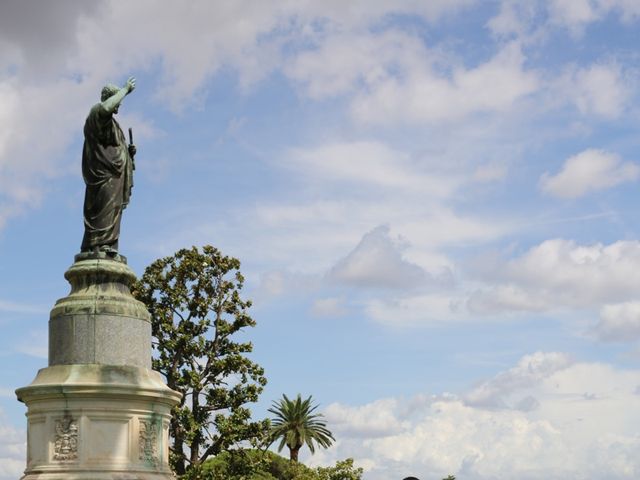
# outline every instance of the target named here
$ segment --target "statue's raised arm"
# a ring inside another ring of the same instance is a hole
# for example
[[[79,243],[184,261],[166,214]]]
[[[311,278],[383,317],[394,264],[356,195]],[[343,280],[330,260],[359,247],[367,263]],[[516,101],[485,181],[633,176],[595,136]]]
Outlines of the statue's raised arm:
[[[109,84],[102,89],[101,101],[92,107],[86,120],[84,128],[84,142],[82,160],[82,170],[86,188],[84,206],[84,222],[85,230],[81,248],[82,252],[92,252],[97,253],[101,251],[113,256],[117,254],[122,212],[129,202],[133,185],[133,156],[136,150],[133,145],[127,145],[125,135],[114,117],[118,112],[122,99],[136,88],[135,78],[130,77],[122,88]]]
[[[112,95],[105,99],[103,98],[101,104],[103,108],[106,113],[111,114],[117,113],[120,104],[126,95],[132,92],[135,88],[136,81],[134,77],[130,77],[122,88],[116,90]],[[103,96],[104,98],[104,88],[103,90]],[[113,92],[112,88],[109,92]]]

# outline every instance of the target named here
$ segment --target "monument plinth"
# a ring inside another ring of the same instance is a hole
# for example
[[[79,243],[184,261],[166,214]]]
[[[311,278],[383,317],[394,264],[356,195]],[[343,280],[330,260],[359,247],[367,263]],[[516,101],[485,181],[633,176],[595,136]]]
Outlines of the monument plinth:
[[[40,370],[31,385],[16,390],[18,397],[28,408],[27,468],[21,480],[166,480],[173,478],[168,463],[168,431],[171,408],[178,403],[180,395],[166,386],[161,375],[151,369],[151,331],[150,316],[144,305],[131,296],[130,287],[136,277],[122,256],[100,252],[79,254],[65,275],[71,286],[70,294],[56,302],[49,319],[49,367]]]

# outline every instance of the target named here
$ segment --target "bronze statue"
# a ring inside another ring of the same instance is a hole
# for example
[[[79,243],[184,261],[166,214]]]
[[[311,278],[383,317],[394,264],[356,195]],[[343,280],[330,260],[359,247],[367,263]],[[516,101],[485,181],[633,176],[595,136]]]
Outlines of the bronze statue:
[[[130,144],[127,145],[125,135],[113,115],[117,113],[123,98],[135,89],[135,78],[130,77],[122,88],[109,84],[102,89],[101,102],[92,107],[84,125],[84,143],[82,161],[82,172],[86,187],[84,206],[84,220],[85,230],[81,248],[81,252],[105,252],[110,255],[117,255],[122,213],[129,202],[133,185],[134,156],[137,151],[132,141],[131,129],[129,130]]]

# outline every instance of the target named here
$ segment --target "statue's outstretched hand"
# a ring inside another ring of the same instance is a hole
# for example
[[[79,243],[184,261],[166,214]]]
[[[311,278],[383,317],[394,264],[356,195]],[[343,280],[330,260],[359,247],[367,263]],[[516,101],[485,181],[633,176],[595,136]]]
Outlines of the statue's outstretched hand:
[[[137,151],[135,145],[131,144],[128,147],[129,156],[134,157]]]
[[[124,87],[128,89],[128,93],[132,92],[135,88],[136,84],[136,80],[135,77],[131,76],[127,81]]]

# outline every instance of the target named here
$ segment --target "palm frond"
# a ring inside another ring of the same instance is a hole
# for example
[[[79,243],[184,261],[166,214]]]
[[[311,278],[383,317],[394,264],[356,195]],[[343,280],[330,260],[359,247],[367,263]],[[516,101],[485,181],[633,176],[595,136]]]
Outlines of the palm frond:
[[[283,398],[273,402],[268,411],[273,414],[271,434],[273,441],[281,439],[278,451],[286,444],[290,450],[293,459],[293,451],[298,451],[303,445],[307,445],[312,454],[317,446],[328,448],[336,440],[326,426],[326,422],[321,413],[314,413],[319,405],[312,404],[312,395],[303,400],[300,394],[293,400],[283,394]]]

